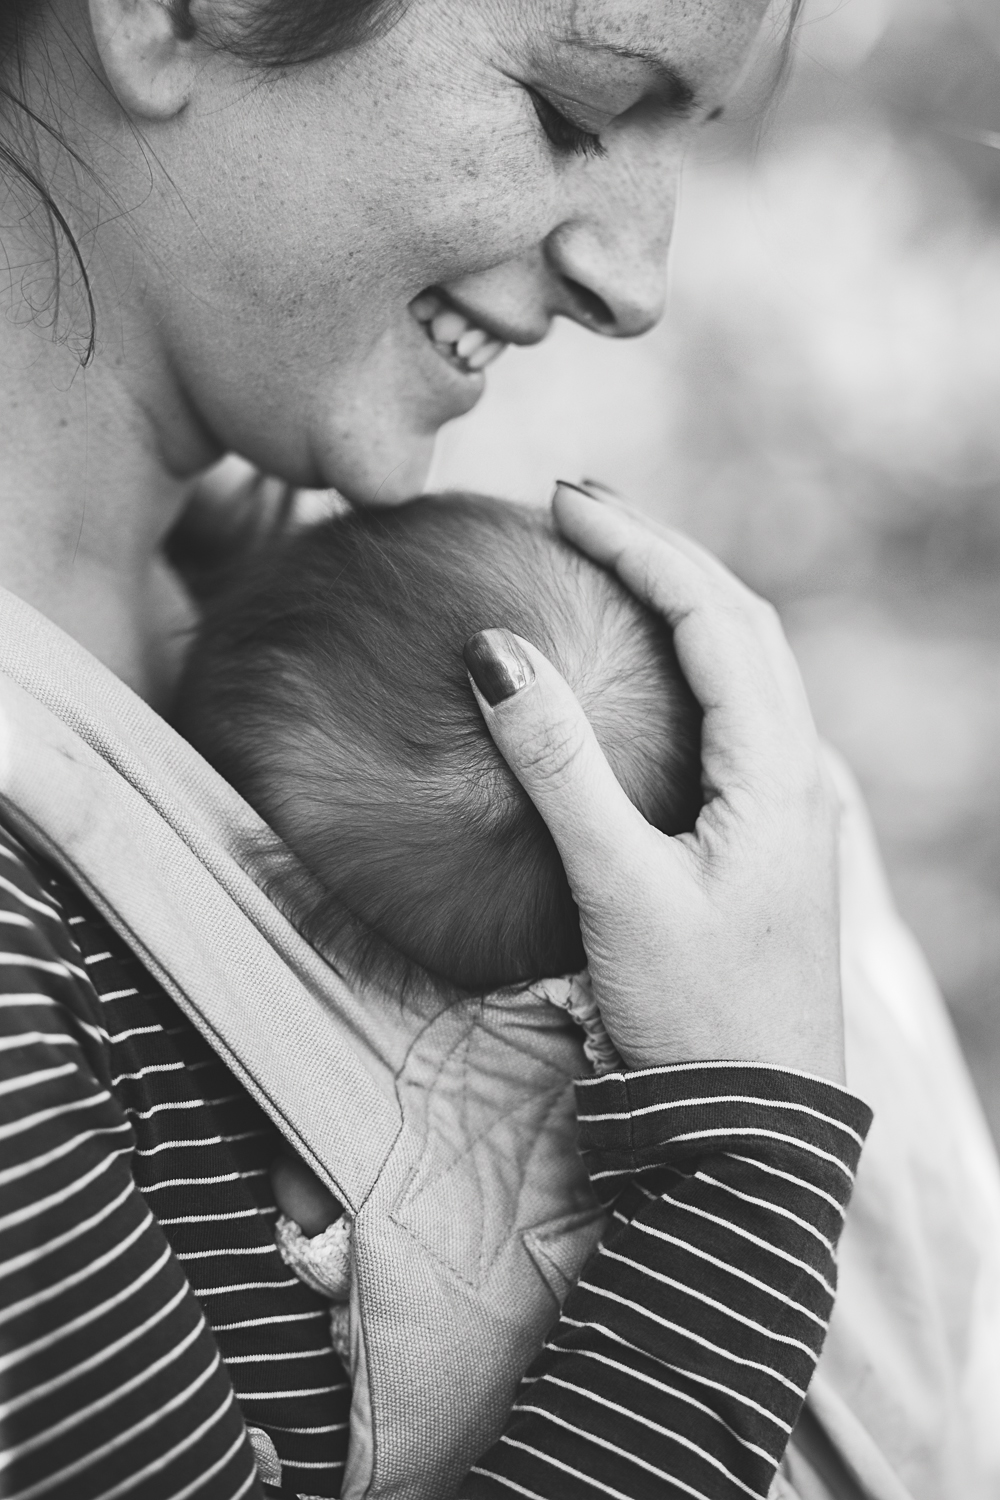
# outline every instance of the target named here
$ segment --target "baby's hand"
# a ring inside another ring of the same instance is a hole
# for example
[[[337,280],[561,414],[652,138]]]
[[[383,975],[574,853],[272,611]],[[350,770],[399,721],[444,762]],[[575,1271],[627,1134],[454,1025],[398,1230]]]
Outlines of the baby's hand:
[[[294,1221],[308,1238],[316,1236],[342,1215],[342,1205],[304,1162],[292,1153],[289,1148],[283,1147],[272,1163],[270,1170],[270,1179],[276,1202],[282,1214]]]

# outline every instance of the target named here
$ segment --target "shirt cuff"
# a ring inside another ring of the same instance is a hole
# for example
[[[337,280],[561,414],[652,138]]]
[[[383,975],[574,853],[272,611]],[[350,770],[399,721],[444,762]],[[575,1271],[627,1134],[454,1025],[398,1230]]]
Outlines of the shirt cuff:
[[[807,1073],[737,1060],[673,1064],[579,1080],[576,1085],[580,1151],[602,1203],[610,1205],[633,1175],[666,1166],[682,1172],[694,1172],[706,1155],[743,1153],[754,1160],[794,1158],[796,1174],[801,1175],[804,1161],[822,1191],[831,1193],[843,1209],[849,1200],[860,1155],[873,1116],[868,1106],[845,1088]]]

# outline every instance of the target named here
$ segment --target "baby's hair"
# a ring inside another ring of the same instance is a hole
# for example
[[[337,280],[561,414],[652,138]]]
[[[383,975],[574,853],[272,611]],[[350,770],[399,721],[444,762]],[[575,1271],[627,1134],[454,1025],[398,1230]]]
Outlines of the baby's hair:
[[[700,713],[679,669],[668,629],[609,575],[559,537],[546,513],[483,497],[455,494],[421,499],[397,508],[346,515],[302,532],[252,564],[209,612],[188,660],[179,698],[178,726],[284,840],[321,887],[322,897],[297,918],[307,937],[350,969],[398,981],[411,968],[467,993],[484,993],[523,980],[574,971],[585,963],[578,916],[556,848],[544,823],[493,745],[469,684],[461,650],[471,634],[503,625],[536,645],[564,675],[579,698],[621,785],[649,822],[671,834],[693,828],[700,802]]]

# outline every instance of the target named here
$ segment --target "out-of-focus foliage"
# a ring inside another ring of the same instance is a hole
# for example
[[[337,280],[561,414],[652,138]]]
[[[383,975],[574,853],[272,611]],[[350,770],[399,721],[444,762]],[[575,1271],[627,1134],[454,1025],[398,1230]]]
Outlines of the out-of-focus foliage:
[[[444,436],[435,480],[541,499],[554,476],[596,475],[628,492],[651,513],[688,526],[780,605],[800,657],[821,727],[850,757],[868,793],[900,904],[922,939],[952,1007],[995,1129],[1000,1135],[1000,5],[997,0],[809,0],[800,25],[789,86],[763,120],[749,97],[726,123],[706,129],[685,183],[675,245],[669,314],[663,327],[636,344],[602,344],[573,328],[560,328],[543,349],[505,355],[481,409]]]

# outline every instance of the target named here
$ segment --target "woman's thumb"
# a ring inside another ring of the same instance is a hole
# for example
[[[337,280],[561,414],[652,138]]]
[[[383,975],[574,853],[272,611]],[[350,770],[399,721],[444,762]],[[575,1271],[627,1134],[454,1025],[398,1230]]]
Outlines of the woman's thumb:
[[[649,829],[620,786],[573,691],[544,655],[528,642],[504,629],[489,629],[469,638],[463,655],[486,724],[498,748],[552,833],[578,904],[588,905],[598,899],[612,871],[632,862],[630,844]]]

